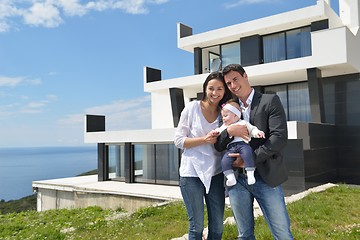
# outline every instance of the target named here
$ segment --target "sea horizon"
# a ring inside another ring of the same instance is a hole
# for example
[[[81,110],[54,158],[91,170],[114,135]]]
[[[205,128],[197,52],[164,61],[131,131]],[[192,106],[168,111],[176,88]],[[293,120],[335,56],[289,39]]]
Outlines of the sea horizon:
[[[97,146],[54,146],[52,147],[0,147],[0,200],[16,200],[33,194],[32,189],[32,182],[35,181],[61,178],[72,177],[93,170],[97,168]]]

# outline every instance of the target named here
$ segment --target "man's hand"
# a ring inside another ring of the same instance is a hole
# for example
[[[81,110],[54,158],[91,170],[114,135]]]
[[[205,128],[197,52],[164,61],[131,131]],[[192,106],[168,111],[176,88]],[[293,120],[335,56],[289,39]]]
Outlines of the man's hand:
[[[250,138],[248,130],[246,126],[246,125],[235,124],[228,127],[227,130],[229,136],[233,136],[240,137],[248,141],[250,141]]]
[[[229,153],[229,156],[232,157],[236,157],[236,159],[233,163],[232,166],[235,168],[244,168],[244,162],[240,156],[240,154],[238,153]]]

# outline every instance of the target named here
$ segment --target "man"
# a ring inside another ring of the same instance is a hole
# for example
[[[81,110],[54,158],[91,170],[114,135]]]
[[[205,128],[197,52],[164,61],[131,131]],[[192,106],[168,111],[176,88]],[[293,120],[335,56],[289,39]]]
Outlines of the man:
[[[250,86],[247,74],[241,65],[237,64],[230,64],[223,69],[225,81],[230,91],[237,96],[244,116],[244,120],[248,121],[259,129],[265,132],[265,139],[259,138],[254,138],[249,142],[254,152],[256,167],[255,175],[256,181],[254,185],[248,185],[246,178],[246,173],[240,167],[236,185],[228,188],[229,197],[239,233],[239,239],[255,239],[254,230],[253,202],[255,198],[260,206],[274,239],[285,240],[293,238],[290,228],[290,222],[285,203],[281,184],[287,180],[287,171],[284,164],[281,150],[285,147],[287,140],[287,126],[285,113],[278,96],[273,94],[262,94],[256,91]],[[231,142],[232,136],[249,137],[245,126],[234,125],[228,128],[219,135],[216,147],[219,150],[224,150],[228,142]],[[243,163],[234,163],[234,166],[238,166],[243,167]],[[236,162],[242,161],[238,154]]]

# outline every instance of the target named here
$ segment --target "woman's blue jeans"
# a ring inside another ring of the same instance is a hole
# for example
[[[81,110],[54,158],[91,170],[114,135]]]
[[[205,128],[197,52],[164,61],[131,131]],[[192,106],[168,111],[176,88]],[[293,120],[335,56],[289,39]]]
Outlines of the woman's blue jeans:
[[[189,227],[188,240],[201,240],[204,227],[204,198],[206,204],[208,216],[208,240],[221,240],[223,231],[223,222],[225,201],[224,188],[224,175],[222,173],[212,177],[210,189],[208,194],[206,194],[204,185],[198,177],[180,177],[180,187],[182,196],[187,210],[189,222]]]
[[[283,240],[294,239],[290,230],[290,222],[285,203],[283,192],[281,186],[271,187],[264,182],[260,175],[255,172],[256,183],[248,186],[246,176],[240,172],[237,180],[237,184],[228,188],[230,202],[239,233],[238,239],[255,239],[254,232],[254,226],[253,203],[255,197],[263,213],[265,219],[275,240]]]

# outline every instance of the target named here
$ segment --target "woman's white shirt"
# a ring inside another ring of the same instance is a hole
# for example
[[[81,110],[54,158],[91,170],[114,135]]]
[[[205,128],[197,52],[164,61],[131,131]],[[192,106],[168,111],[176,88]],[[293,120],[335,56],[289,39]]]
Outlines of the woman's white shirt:
[[[221,153],[217,152],[212,144],[204,144],[190,148],[184,148],[184,142],[186,138],[202,137],[212,130],[218,127],[219,123],[218,117],[214,122],[210,123],[204,117],[201,110],[200,101],[192,101],[186,105],[181,114],[178,126],[175,133],[175,146],[183,150],[179,172],[181,177],[199,177],[205,187],[207,193],[208,193],[210,186],[212,176],[221,173]]]

